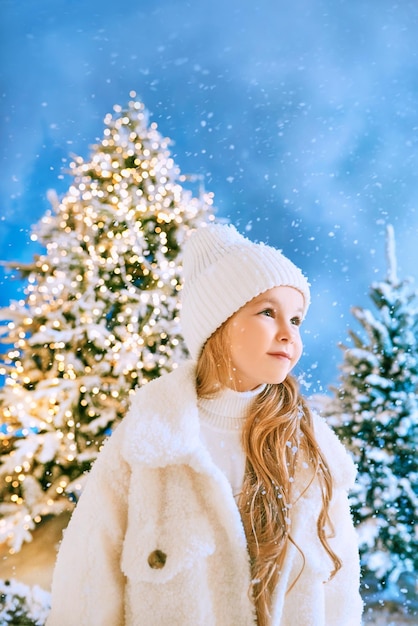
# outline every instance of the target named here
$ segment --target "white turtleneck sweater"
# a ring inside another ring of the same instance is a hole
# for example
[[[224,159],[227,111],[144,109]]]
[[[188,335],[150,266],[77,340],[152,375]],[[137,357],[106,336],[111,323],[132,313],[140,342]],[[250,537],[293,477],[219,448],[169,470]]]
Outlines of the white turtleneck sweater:
[[[242,447],[241,438],[242,428],[253,400],[263,389],[263,385],[254,390],[245,392],[238,392],[228,388],[224,388],[213,398],[199,398],[198,404],[200,423],[200,434],[202,442],[208,450],[214,462],[226,476],[232,487],[234,497],[238,496],[241,491],[245,468],[245,455]]]

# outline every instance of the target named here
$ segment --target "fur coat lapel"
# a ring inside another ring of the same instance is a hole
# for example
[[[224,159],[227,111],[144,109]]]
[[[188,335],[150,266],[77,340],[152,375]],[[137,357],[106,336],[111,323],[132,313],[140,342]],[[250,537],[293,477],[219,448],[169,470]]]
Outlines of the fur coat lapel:
[[[125,443],[125,452],[127,460],[131,463],[139,462],[151,467],[164,467],[171,464],[184,463],[200,446],[197,401],[194,383],[194,367],[192,363],[187,363],[163,377],[150,382],[139,390],[133,397],[129,411],[123,422],[129,435]]]
[[[134,398],[129,412],[124,421],[125,432],[123,454],[131,469],[127,530],[122,555],[122,568],[133,590],[148,585],[147,595],[142,599],[141,610],[143,614],[152,615],[152,624],[165,623],[167,607],[161,600],[161,593],[178,596],[178,613],[170,623],[180,626],[214,626],[221,622],[231,626],[249,626],[254,624],[253,608],[247,594],[250,583],[250,570],[244,530],[229,482],[211,459],[199,438],[199,423],[194,378],[194,365],[187,364],[165,377],[147,384]],[[157,553],[165,559],[163,567],[150,567],[150,558]],[[228,589],[231,606],[219,602]],[[195,587],[200,595],[206,587],[208,598],[199,597],[197,602]],[[134,616],[128,623],[136,623]],[[136,602],[134,596],[130,605]]]

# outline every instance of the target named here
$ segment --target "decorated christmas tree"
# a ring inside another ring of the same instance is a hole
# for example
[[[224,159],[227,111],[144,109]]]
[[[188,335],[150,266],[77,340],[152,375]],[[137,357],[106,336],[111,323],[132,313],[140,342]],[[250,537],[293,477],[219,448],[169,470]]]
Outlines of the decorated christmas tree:
[[[182,280],[182,247],[190,230],[213,219],[211,195],[200,192],[195,196],[170,155],[169,142],[161,136],[155,123],[149,123],[147,112],[132,92],[127,111],[118,106],[105,119],[104,138],[92,150],[89,161],[77,156],[71,166],[72,184],[61,201],[51,195],[52,208],[34,229],[32,238],[43,246],[44,254],[35,256],[31,264],[19,268],[26,286],[23,298],[0,311],[2,340],[7,347],[3,354],[1,372],[7,379],[0,393],[0,422],[4,425],[0,435],[0,542],[8,541],[13,551],[18,550],[44,516],[58,513],[73,506],[82,488],[83,478],[94,460],[102,443],[125,414],[130,394],[137,387],[175,367],[186,354],[178,326],[179,298]]]
[[[418,317],[417,294],[408,280],[398,280],[393,228],[387,227],[387,252],[388,270],[386,280],[372,284],[370,294],[375,311],[355,307],[352,313],[363,329],[360,333],[350,332],[352,346],[344,346],[344,360],[341,368],[340,385],[328,411],[338,417],[337,432],[351,451],[358,466],[357,485],[352,498],[352,508],[359,536],[362,564],[365,572],[371,572],[380,581],[397,580],[403,572],[416,572],[418,565],[418,541],[415,524],[418,517],[418,464],[416,451],[418,447]]]

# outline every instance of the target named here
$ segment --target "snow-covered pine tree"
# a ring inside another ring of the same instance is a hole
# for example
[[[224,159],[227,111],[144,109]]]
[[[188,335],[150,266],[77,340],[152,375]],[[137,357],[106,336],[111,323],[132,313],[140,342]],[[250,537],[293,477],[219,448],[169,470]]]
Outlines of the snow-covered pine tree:
[[[149,123],[147,112],[132,91],[127,111],[118,106],[105,119],[104,138],[94,146],[89,161],[77,156],[71,165],[73,181],[62,201],[52,198],[52,207],[34,230],[33,238],[44,246],[45,254],[35,257],[29,266],[18,268],[27,282],[24,298],[1,310],[2,341],[10,347],[2,357],[2,373],[6,375],[6,383],[0,391],[0,419],[6,432],[0,433],[0,542],[7,541],[16,552],[43,517],[70,508],[80,492],[83,476],[90,467],[104,439],[123,416],[132,390],[176,366],[185,353],[178,323],[179,302],[178,295],[182,280],[182,246],[190,230],[213,219],[211,194],[199,192],[196,197],[184,185],[185,180],[170,155],[169,142],[161,136],[155,123]]]
[[[353,346],[343,346],[344,358],[341,368],[340,383],[326,412],[337,417],[336,431],[351,451],[358,466],[357,486],[352,496],[352,509],[358,532],[363,571],[371,573],[380,581],[397,580],[401,573],[418,571],[418,538],[416,532],[416,521],[418,517],[418,462],[417,458],[418,440],[418,318],[417,295],[409,280],[398,280],[393,227],[387,229],[387,257],[388,269],[386,279],[371,285],[370,296],[376,311],[355,307],[352,312],[362,328],[362,333],[349,332]]]

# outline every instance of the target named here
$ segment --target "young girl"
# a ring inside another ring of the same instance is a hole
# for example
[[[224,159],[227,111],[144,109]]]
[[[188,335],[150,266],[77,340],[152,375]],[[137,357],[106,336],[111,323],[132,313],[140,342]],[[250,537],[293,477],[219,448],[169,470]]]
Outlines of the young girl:
[[[186,245],[181,313],[184,336],[193,360],[137,390],[128,413],[101,451],[62,541],[54,574],[51,611],[47,626],[328,626],[360,626],[362,607],[359,591],[359,564],[356,538],[349,511],[347,494],[356,473],[352,461],[324,421],[311,413],[290,373],[302,354],[300,327],[310,303],[309,284],[299,269],[276,249],[244,239],[232,226],[212,225],[196,230]]]

